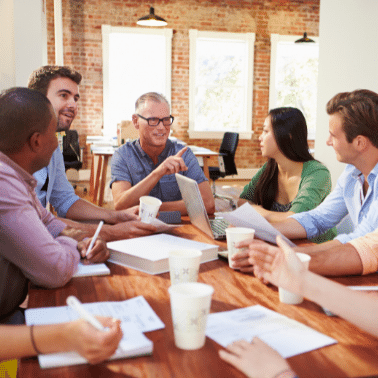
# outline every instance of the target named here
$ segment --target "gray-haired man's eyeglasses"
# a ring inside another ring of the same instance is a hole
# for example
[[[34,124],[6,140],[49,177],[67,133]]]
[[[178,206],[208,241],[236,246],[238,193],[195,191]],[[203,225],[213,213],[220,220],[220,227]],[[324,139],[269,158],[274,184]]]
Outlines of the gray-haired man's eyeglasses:
[[[158,126],[161,121],[164,127],[165,125],[166,127],[171,126],[174,120],[174,117],[172,116],[167,117],[163,118],[159,119],[161,118],[154,117],[146,118],[138,114],[136,115],[147,121],[149,126],[154,127]]]

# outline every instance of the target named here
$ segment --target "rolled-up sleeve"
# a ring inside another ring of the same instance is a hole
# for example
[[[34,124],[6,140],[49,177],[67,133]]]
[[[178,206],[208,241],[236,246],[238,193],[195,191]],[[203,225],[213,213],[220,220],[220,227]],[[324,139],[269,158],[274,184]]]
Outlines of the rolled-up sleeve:
[[[349,242],[357,251],[361,259],[363,267],[363,271],[362,274],[367,274],[375,272],[378,270],[378,230],[375,231],[353,240],[349,241]]]
[[[306,212],[295,214],[289,217],[298,221],[305,229],[309,239],[316,237],[323,234],[329,229],[337,225],[340,221],[348,212],[342,193],[342,188],[338,185],[332,193],[328,195],[322,203],[314,209]]]

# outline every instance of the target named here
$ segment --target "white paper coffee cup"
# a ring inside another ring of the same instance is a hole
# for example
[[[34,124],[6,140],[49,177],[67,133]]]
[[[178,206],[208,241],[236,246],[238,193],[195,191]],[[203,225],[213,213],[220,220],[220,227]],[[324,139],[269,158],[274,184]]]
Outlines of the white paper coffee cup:
[[[199,269],[202,253],[200,250],[192,249],[181,249],[179,250],[173,250],[169,252],[169,264],[171,284],[172,285],[183,282],[196,282],[198,278]]]
[[[180,349],[191,350],[198,349],[204,346],[206,337],[205,333],[206,329],[207,316],[210,310],[211,299],[214,289],[209,285],[196,282],[189,282],[187,283],[180,283],[172,286],[168,289],[170,296],[172,319],[174,334],[175,345]]]
[[[303,302],[303,297],[300,295],[291,292],[286,290],[279,287],[279,298],[282,303],[289,304],[299,304]],[[301,253],[296,253],[297,257],[298,257],[305,267],[307,269],[308,269],[310,260],[311,260],[311,256],[307,254]]]
[[[230,227],[226,229],[227,246],[228,250],[228,257],[229,265],[232,269],[233,267],[231,257],[235,254],[245,249],[242,249],[236,248],[235,245],[236,244],[247,239],[252,239],[254,236],[255,230],[251,228],[235,227]]]
[[[152,220],[156,218],[157,214],[162,203],[162,201],[154,197],[150,196],[142,196],[141,198],[140,196],[139,214],[141,218],[141,221],[145,223],[151,223]]]

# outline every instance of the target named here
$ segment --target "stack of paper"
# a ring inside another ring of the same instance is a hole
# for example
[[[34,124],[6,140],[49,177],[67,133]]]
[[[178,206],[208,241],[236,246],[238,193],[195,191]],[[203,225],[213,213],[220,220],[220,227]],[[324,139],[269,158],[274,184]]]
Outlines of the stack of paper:
[[[110,360],[137,356],[151,354],[153,349],[153,343],[142,333],[164,328],[164,324],[150,306],[143,296],[139,296],[128,300],[120,302],[100,302],[83,304],[84,308],[90,313],[94,315],[108,316],[121,320],[121,325],[123,333],[123,337],[117,350]],[[26,325],[34,325],[55,324],[72,321],[78,319],[79,315],[68,306],[31,309],[25,311]],[[68,352],[39,355],[38,357],[41,368],[48,368],[80,364],[84,364],[88,361],[75,352]]]
[[[166,234],[157,234],[149,236],[106,243],[110,252],[110,256],[109,261],[151,274],[157,274],[169,271],[169,263],[168,259],[169,251],[177,249],[197,249],[202,251],[201,263],[217,259],[218,246],[190,240]]]
[[[110,275],[110,269],[103,263],[84,264],[81,260],[78,265],[78,268],[73,277],[82,277],[91,276],[106,275]]]

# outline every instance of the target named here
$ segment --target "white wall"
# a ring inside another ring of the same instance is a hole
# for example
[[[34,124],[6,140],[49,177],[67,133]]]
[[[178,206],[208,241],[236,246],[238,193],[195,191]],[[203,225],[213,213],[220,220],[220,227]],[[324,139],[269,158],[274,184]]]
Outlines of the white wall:
[[[0,57],[1,55],[0,64],[0,90],[11,87],[15,85],[15,60],[14,37],[13,8],[13,0],[0,0]]]
[[[345,165],[337,161],[332,147],[328,147],[325,143],[328,136],[328,116],[325,111],[326,103],[336,94],[343,91],[351,91],[357,89],[368,89],[378,92],[378,24],[377,20],[378,14],[378,0],[320,0],[319,59],[317,126],[315,144],[315,157],[324,163],[331,171],[333,184],[335,184]]]
[[[47,63],[47,51],[46,20],[42,0],[0,0],[0,53],[1,57],[0,62],[0,90],[15,86],[26,86],[28,78],[33,70]]]

